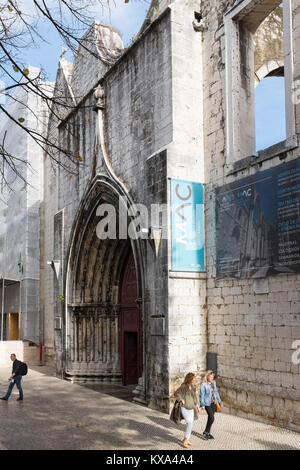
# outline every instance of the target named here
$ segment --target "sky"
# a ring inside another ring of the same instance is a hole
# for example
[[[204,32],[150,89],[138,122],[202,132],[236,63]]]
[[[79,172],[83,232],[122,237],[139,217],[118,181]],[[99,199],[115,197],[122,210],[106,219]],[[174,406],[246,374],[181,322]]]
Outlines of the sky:
[[[105,24],[111,25],[120,31],[123,42],[126,48],[130,44],[142,25],[152,0],[131,0],[127,3],[123,0],[110,0],[110,9],[107,8],[103,9],[98,5],[91,14],[91,17]],[[62,51],[63,41],[56,32],[55,28],[47,22],[43,21],[39,29],[42,36],[47,42],[40,41],[35,45],[33,45],[25,50],[22,59],[24,64],[43,68],[47,80],[51,81],[55,81],[58,62]],[[72,63],[72,55],[70,52],[64,57]],[[27,9],[29,3],[24,0],[22,0]],[[87,28],[83,27],[82,36]]]
[[[255,114],[256,136],[256,151],[263,149],[286,139],[285,112],[285,94],[284,77],[267,77],[255,88]]]

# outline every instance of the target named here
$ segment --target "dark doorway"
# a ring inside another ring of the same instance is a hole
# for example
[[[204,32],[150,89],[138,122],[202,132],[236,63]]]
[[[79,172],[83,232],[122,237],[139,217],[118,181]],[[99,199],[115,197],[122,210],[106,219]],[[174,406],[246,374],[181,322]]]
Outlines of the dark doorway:
[[[134,253],[130,252],[125,263],[121,279],[120,302],[121,306],[120,315],[120,326],[121,360],[124,385],[133,385],[138,383],[138,379],[142,374],[142,336],[141,315],[136,301],[138,296],[137,289],[137,280],[133,254]]]
[[[125,364],[124,377],[124,384],[127,385],[137,384],[138,380],[138,334],[134,332],[124,332],[124,360]]]

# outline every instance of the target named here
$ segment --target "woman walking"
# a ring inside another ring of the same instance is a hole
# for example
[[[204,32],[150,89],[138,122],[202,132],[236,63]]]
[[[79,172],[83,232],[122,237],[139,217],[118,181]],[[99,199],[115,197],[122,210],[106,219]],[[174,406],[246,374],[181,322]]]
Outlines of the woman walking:
[[[177,400],[182,402],[181,411],[182,415],[186,422],[186,426],[185,435],[183,443],[184,447],[188,448],[188,447],[193,445],[190,440],[194,419],[198,419],[199,405],[199,401],[197,395],[195,384],[196,380],[195,374],[192,373],[188,373],[185,378],[183,384],[175,391],[174,395]]]
[[[200,404],[201,408],[206,410],[208,416],[207,423],[203,436],[206,440],[209,439],[215,439],[210,433],[212,425],[214,421],[214,415],[216,411],[217,406],[223,407],[223,404],[219,395],[216,383],[214,379],[214,375],[213,371],[207,371],[202,382],[200,390]]]

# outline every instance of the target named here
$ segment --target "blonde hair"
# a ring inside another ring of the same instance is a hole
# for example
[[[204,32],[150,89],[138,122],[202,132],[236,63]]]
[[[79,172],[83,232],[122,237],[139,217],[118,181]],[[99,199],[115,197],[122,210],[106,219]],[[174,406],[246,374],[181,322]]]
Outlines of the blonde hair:
[[[213,371],[212,370],[208,370],[205,374],[203,378],[203,382],[207,382],[208,381],[208,377],[211,375],[213,375],[215,378],[215,375]]]

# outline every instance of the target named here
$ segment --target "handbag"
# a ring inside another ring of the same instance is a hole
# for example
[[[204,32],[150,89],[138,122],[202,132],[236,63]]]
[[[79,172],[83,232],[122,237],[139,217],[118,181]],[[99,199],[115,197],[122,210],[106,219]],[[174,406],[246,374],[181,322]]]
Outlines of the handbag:
[[[174,404],[173,408],[170,415],[170,420],[174,422],[176,424],[180,424],[182,417],[181,412],[181,408],[182,402],[177,400],[176,400]]]
[[[211,385],[212,392],[214,396],[215,400],[216,410],[216,412],[221,412],[221,407],[219,403],[215,393],[214,386]]]

